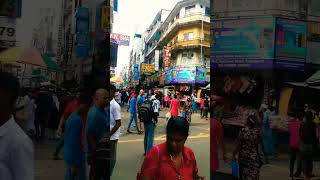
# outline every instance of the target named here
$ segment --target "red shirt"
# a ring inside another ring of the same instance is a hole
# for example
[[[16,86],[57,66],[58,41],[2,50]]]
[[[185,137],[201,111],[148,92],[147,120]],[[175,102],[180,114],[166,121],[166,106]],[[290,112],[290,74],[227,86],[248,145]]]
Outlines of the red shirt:
[[[178,180],[180,175],[182,180],[193,180],[193,176],[194,177],[198,175],[198,170],[196,160],[193,151],[189,148],[185,147],[183,154],[183,161],[179,170],[175,169],[173,164],[167,151],[167,147],[166,143],[162,143],[151,149],[148,153],[144,160],[141,170],[141,177],[147,177],[153,180]]]
[[[173,99],[171,102],[171,110],[170,110],[171,112],[171,116],[179,116],[179,112],[180,102],[178,99]]]
[[[219,167],[218,152],[218,145],[221,144],[223,137],[223,129],[222,125],[219,121],[215,119],[211,119],[210,124],[211,128],[210,135],[210,155],[211,153],[210,160],[210,165],[212,173],[217,171]]]

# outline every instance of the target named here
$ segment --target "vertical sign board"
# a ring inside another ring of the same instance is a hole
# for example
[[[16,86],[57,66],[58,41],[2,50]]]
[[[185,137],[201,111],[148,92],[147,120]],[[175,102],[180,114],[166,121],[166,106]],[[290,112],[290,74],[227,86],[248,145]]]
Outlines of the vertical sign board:
[[[134,68],[133,73],[134,81],[138,81],[139,79],[139,65],[138,64],[134,64]]]
[[[160,54],[159,50],[155,50],[155,64],[154,65],[155,71],[159,71],[159,62]]]
[[[320,65],[320,23],[318,22],[308,22],[308,26],[307,45],[308,48],[307,53],[307,58],[308,62],[307,63],[317,64]]]
[[[89,51],[90,47],[89,32],[89,9],[84,7],[79,7],[81,8],[78,8],[76,16],[76,51],[77,57],[84,58],[88,56]]]
[[[272,68],[273,64],[274,52],[274,37],[275,19],[272,17],[268,17],[264,18],[237,19],[229,20],[221,20],[213,22],[213,27],[212,31],[214,44],[213,44],[211,52],[211,65],[215,68],[223,68],[227,69],[232,68],[241,68],[264,69],[268,69]]]
[[[285,19],[278,18],[276,24],[276,43],[275,47],[276,51],[275,54],[275,61],[276,67],[282,69],[301,70],[304,68],[306,57],[307,50],[306,45],[307,23],[302,21],[293,20]]]
[[[5,48],[14,47],[16,42],[16,20],[11,18],[4,17],[0,17],[0,48]]]
[[[101,20],[100,25],[101,23],[100,27],[101,25],[101,31],[106,32],[109,28],[110,30],[111,25],[110,20],[110,6],[102,6],[101,11]]]
[[[198,67],[196,67],[196,69],[195,82],[201,84],[205,84],[207,79],[206,68]]]
[[[118,49],[118,45],[114,43],[111,43],[111,50],[110,48],[111,54],[110,53],[111,63],[111,67],[117,67],[117,61]]]

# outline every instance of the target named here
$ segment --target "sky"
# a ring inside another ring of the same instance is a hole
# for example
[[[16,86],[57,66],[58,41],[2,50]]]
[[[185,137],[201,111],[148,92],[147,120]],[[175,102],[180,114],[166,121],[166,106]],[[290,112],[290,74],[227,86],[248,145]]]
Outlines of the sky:
[[[143,33],[145,30],[151,23],[156,15],[161,9],[165,9],[172,10],[175,5],[179,0],[119,0],[118,5],[118,12],[114,12],[114,17],[113,32],[121,34],[130,36],[130,46],[128,47],[123,46],[119,46],[118,51],[118,62],[116,70],[116,74],[119,75],[122,68],[125,64],[129,64],[130,51],[132,47],[133,38],[135,33]]]

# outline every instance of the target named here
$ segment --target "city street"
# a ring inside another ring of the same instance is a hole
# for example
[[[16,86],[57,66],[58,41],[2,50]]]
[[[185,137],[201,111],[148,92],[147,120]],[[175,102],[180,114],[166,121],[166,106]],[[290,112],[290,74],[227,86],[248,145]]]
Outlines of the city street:
[[[126,112],[126,107],[122,107],[122,112],[123,118],[121,130],[122,134],[118,146],[118,157],[112,180],[121,180],[125,179],[131,180],[135,179],[136,175],[140,168],[143,161],[143,135],[138,135],[135,131],[133,124],[131,130],[133,134],[126,134],[127,123],[129,118],[129,113]],[[210,146],[209,141],[209,123],[204,119],[200,119],[199,113],[194,113],[192,119],[192,124],[190,130],[190,136],[187,141],[186,146],[190,147],[193,149],[197,159],[200,174],[209,177],[209,150]],[[55,180],[64,178],[64,161],[55,161],[51,159],[55,144],[52,140],[42,145],[36,145],[36,163],[35,180]],[[273,161],[268,165],[264,165],[261,171],[261,180],[268,180],[273,179],[277,180],[288,179],[288,171],[289,155],[281,154],[277,160]],[[166,121],[165,118],[166,110],[161,112],[159,121],[155,135],[155,145],[165,141],[165,125]],[[228,173],[231,173],[231,168],[221,160],[221,167],[220,171]],[[318,176],[320,175],[320,164],[316,161],[314,164],[314,174]],[[312,179],[320,179],[319,177]]]
[[[119,141],[117,155],[117,162],[112,179],[114,180],[135,179],[136,175],[140,168],[143,161],[143,135],[138,135],[135,130],[132,123],[131,130],[134,134],[128,134],[126,133],[130,113],[126,112],[127,106],[122,108],[122,114],[123,116],[121,130],[122,134]],[[197,161],[200,174],[204,176],[209,177],[210,158],[209,153],[210,144],[209,143],[209,123],[204,119],[200,119],[200,113],[195,113],[192,118],[192,124],[190,130],[190,135],[185,146],[191,147],[194,151]],[[55,161],[51,159],[54,151],[55,143],[51,141],[41,145],[36,145],[36,169],[35,173],[36,180],[44,180],[42,179],[50,180],[63,179],[65,170],[63,161]],[[155,132],[155,145],[165,141],[165,126],[166,122],[165,115],[168,111],[164,109],[160,114],[159,122]]]

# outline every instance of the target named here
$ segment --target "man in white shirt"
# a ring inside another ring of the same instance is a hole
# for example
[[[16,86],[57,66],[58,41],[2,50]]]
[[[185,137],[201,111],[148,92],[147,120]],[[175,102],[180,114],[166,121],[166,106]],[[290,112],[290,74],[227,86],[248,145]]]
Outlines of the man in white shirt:
[[[115,101],[114,96],[115,98],[116,87],[112,85],[111,84],[110,91],[110,96],[112,99],[110,102],[110,107],[109,105],[110,111],[110,135],[111,133],[110,144],[111,157],[110,166],[110,176],[112,176],[112,173],[116,163],[116,158],[117,144],[120,136],[121,116],[121,108],[119,104]]]
[[[34,180],[34,156],[33,143],[25,133],[15,121],[13,115],[15,107],[15,103],[19,93],[20,86],[18,81],[15,77],[8,73],[0,72],[0,138],[0,180]]]

